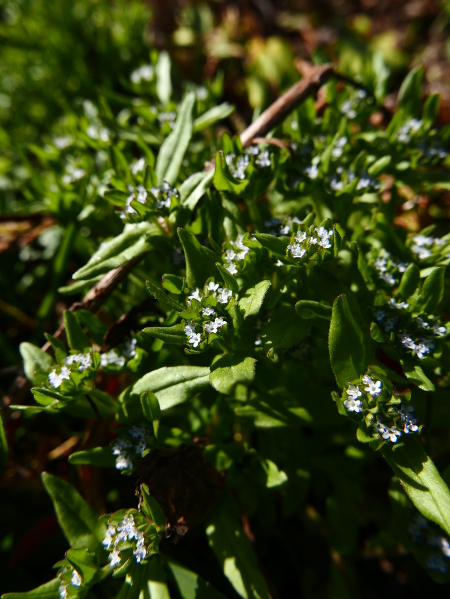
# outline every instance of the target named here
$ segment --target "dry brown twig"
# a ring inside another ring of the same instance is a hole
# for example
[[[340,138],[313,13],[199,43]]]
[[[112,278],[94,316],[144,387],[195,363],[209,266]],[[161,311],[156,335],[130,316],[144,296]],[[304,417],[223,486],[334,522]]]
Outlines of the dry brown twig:
[[[308,97],[316,95],[321,86],[334,76],[340,77],[336,72],[332,65],[323,65],[315,66],[305,61],[296,60],[296,67],[303,73],[303,78],[288,90],[269,107],[248,127],[244,130],[240,137],[244,148],[249,146],[257,138],[263,138],[265,143],[271,143],[264,136],[275,127],[297,106]],[[68,310],[75,311],[81,309],[96,311],[119,284],[129,273],[147,254],[143,254],[106,274],[88,293],[83,301],[73,303]],[[30,387],[25,375],[19,374],[3,399],[3,406],[9,406],[15,400],[24,396]],[[64,332],[64,328],[62,324],[55,333],[55,337],[60,338]],[[48,341],[42,348],[45,352],[50,350],[51,345]],[[204,166],[208,171],[212,164],[208,163]]]

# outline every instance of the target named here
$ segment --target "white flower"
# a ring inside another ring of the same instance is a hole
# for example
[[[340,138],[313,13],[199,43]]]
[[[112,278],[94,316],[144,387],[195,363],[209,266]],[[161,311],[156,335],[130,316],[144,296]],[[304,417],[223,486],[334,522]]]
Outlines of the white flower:
[[[55,369],[49,373],[48,378],[50,384],[55,388],[59,388],[64,380],[69,380],[71,371],[67,366],[62,366],[59,374]]]
[[[353,398],[351,398],[344,401],[344,405],[349,412],[353,412],[358,413],[362,412],[362,404],[360,400],[356,400]]]
[[[424,358],[426,354],[430,353],[431,350],[434,349],[435,345],[433,341],[424,337],[421,337],[418,344],[416,344],[413,350],[413,354],[416,354],[419,359]]]
[[[442,536],[432,536],[428,538],[428,543],[430,546],[439,547],[444,555],[447,557],[450,557],[450,544],[447,538],[446,538]]]
[[[304,168],[303,171],[309,178],[314,180],[318,177],[319,171],[318,166],[314,164],[315,165],[311,164],[311,165]]]
[[[445,326],[440,326],[439,324],[435,324],[433,327],[433,331],[435,336],[442,336],[446,334],[447,332],[447,330]]]
[[[147,444],[145,438],[142,438],[135,444],[134,449],[136,454],[139,455],[143,456],[143,454],[147,447]]]
[[[225,259],[228,263],[229,262],[233,261],[236,257],[236,253],[232,250],[227,250],[225,253]]]
[[[234,275],[238,273],[238,271],[235,264],[229,264],[226,268],[227,271],[231,273],[230,274]]]
[[[306,249],[302,248],[300,245],[296,244],[292,245],[288,245],[287,249],[291,252],[293,258],[300,258],[304,257],[306,253]]]
[[[110,547],[113,541],[116,534],[116,530],[114,526],[108,525],[107,531],[103,540],[102,543],[106,548]]]
[[[184,333],[189,337],[195,334],[196,325],[195,324],[191,322],[191,323],[186,325],[184,329]]]
[[[400,437],[402,433],[395,426],[389,427],[386,426],[384,430],[381,434],[382,438],[386,440],[390,440],[392,443],[396,443],[398,438],[399,437]]]
[[[228,322],[224,319],[220,317],[216,318],[215,319],[214,324],[219,328],[220,328],[226,325],[227,323]]]
[[[201,301],[200,291],[198,287],[192,292],[191,291],[191,295],[188,296],[188,303],[190,306],[191,301],[194,300]]]
[[[72,578],[71,579],[71,583],[72,585],[77,587],[81,586],[82,582],[81,578],[79,574],[76,570],[73,570]]]
[[[392,274],[387,272],[383,273],[380,273],[379,275],[379,279],[380,279],[389,285],[392,286],[396,284],[396,280]]]
[[[131,442],[128,440],[120,438],[118,438],[113,442],[112,447],[112,451],[113,455],[118,455],[118,456],[122,455],[124,450],[130,448],[131,448]]]
[[[131,165],[131,168],[132,174],[136,175],[139,172],[143,171],[145,167],[145,159],[142,157],[135,162]]]
[[[120,558],[120,554],[118,550],[114,549],[110,554],[107,559],[111,562],[109,567],[113,568],[118,565],[119,565],[121,560]]]
[[[276,263],[275,264],[276,267],[280,267],[285,265],[284,264],[281,260],[278,259]]]
[[[121,367],[125,365],[125,357],[119,356],[115,350],[111,350],[101,355],[101,367],[105,368],[109,365],[113,365],[116,366]]]
[[[360,391],[359,387],[351,384],[349,384],[346,392],[348,396],[354,400],[358,399],[357,398],[362,396],[362,392]]]
[[[60,584],[59,589],[59,593],[60,599],[67,599],[68,595],[67,589],[68,585]]]
[[[322,239],[319,241],[319,245],[324,249],[326,249],[332,247],[328,239]]]
[[[153,77],[154,73],[154,69],[152,65],[148,64],[149,65],[143,65],[137,69],[132,72],[130,78],[133,83],[139,84],[143,81],[150,81]]]
[[[256,160],[255,163],[258,167],[263,168],[270,167],[271,163],[270,155],[268,150],[263,150],[260,154]]]
[[[368,386],[364,388],[364,391],[368,392],[371,396],[375,397],[382,393],[382,385],[381,381],[374,381],[367,376],[362,377],[362,382]]]
[[[219,288],[219,284],[217,284],[212,281],[210,281],[207,287],[208,292],[209,291],[213,291],[215,293]]]
[[[217,300],[218,302],[223,304],[227,304],[229,300],[232,296],[233,295],[232,291],[226,288],[219,288],[218,293]]]
[[[202,314],[204,316],[214,316],[216,313],[213,307],[208,306],[204,308],[203,307]]]
[[[86,354],[80,354],[76,354],[68,356],[64,361],[66,365],[78,364],[79,366],[78,370],[81,372],[89,368],[92,364],[92,358],[90,353]]]
[[[116,459],[116,469],[121,470],[132,470],[133,468],[133,463],[130,457],[129,457],[125,455],[119,455]]]
[[[295,236],[295,238],[294,238],[296,243],[299,244],[303,243],[307,238],[307,234],[306,232],[298,231]]]
[[[201,335],[200,333],[194,333],[189,337],[188,342],[190,344],[195,348],[200,344],[202,340]]]
[[[136,561],[138,564],[144,559],[145,559],[147,552],[146,553],[146,548],[143,546],[138,546],[134,552],[133,553],[136,559]]]

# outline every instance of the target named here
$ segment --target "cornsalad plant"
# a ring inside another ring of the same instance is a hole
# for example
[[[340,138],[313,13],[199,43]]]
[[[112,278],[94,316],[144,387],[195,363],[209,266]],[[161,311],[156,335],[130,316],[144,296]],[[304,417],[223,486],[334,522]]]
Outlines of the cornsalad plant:
[[[72,245],[87,261],[57,293],[79,299],[63,315],[63,327],[41,348],[25,341],[20,348],[34,401],[9,407],[30,423],[37,415],[86,433],[84,444],[68,457],[70,482],[45,472],[42,479],[70,548],[57,564],[54,579],[30,593],[11,593],[3,597],[83,598],[274,597],[295,569],[293,596],[308,596],[308,572],[315,569],[329,579],[331,597],[357,596],[363,557],[409,551],[436,583],[450,581],[450,492],[447,486],[450,366],[447,265],[450,261],[450,234],[436,222],[420,230],[416,199],[423,192],[432,197],[449,186],[447,150],[450,128],[435,129],[438,97],[421,100],[422,70],[414,69],[403,82],[393,118],[380,111],[383,86],[375,81],[376,98],[367,90],[332,78],[325,84],[326,102],[317,112],[312,90],[264,135],[229,136],[223,123],[234,109],[221,101],[221,78],[199,87],[184,81],[180,103],[171,85],[169,55],[153,53],[150,63],[139,66],[129,76],[130,96],[76,105],[34,152],[29,193],[65,228],[55,265],[65,265]],[[76,489],[76,468],[101,468],[104,494],[126,487],[126,500],[112,513],[98,515]],[[304,549],[320,537],[330,561],[321,563]],[[184,562],[172,546],[193,548]],[[440,474],[429,454],[442,466]]]

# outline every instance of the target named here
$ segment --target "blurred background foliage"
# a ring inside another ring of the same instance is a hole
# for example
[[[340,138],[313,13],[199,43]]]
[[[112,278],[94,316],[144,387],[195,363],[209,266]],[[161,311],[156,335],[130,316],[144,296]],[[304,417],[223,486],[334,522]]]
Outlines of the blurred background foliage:
[[[51,201],[40,196],[33,182],[33,171],[40,168],[35,151],[86,111],[86,100],[111,109],[116,116],[128,99],[135,95],[130,87],[130,72],[148,61],[154,51],[167,50],[173,61],[172,78],[177,96],[180,76],[201,86],[215,78],[223,82],[222,98],[238,107],[229,120],[235,133],[300,77],[293,63],[296,56],[317,62],[333,60],[341,72],[360,81],[380,97],[386,95],[385,106],[393,111],[400,82],[411,67],[422,64],[425,69],[425,94],[441,93],[438,125],[450,123],[450,3],[431,0],[280,0],[205,1],[183,0],[0,0],[0,351],[2,356],[0,386],[4,392],[22,366],[17,347],[24,340],[41,343],[43,331],[53,332],[70,299],[56,294],[57,287],[69,283],[71,273],[81,267],[92,252],[89,226],[80,227],[75,239],[68,241],[74,214],[69,205],[57,222]],[[48,564],[57,561],[66,547],[47,497],[40,491],[33,494],[33,507],[30,511],[30,498],[11,482],[18,477],[40,490],[39,473],[45,467],[64,477],[69,469],[61,442],[76,435],[77,430],[60,430],[40,415],[26,427],[16,423],[15,467],[6,472],[0,491],[9,495],[0,526],[0,578],[5,589],[32,588],[48,579]],[[448,589],[436,587],[408,556],[400,556],[395,563],[368,550],[362,567],[367,580],[366,597],[423,597],[427,591],[444,596]],[[279,538],[293,538],[287,552],[296,550],[295,560],[312,559],[318,568],[299,582],[294,571],[290,575],[309,598],[321,576],[323,547],[308,545],[308,540],[297,538],[296,523],[287,520]],[[436,204],[424,203],[424,209],[448,220],[450,216],[450,193],[444,191]],[[305,529],[320,533],[320,515],[312,509],[305,516]],[[106,497],[108,511],[127,501],[134,505],[134,496],[119,497],[119,490]],[[78,471],[85,495],[95,504],[96,498],[89,496],[89,471]],[[374,89],[374,70],[385,75],[377,85],[382,88]],[[20,517],[20,526],[10,533],[9,523]],[[190,548],[180,550],[188,564]],[[276,543],[277,535],[266,537]],[[335,564],[337,580],[340,563]],[[280,562],[280,574],[286,571]]]

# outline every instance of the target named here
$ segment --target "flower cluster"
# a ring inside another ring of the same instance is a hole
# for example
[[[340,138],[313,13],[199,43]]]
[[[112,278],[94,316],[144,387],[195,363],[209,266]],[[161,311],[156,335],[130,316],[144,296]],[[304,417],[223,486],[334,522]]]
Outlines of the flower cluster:
[[[396,275],[405,272],[409,264],[393,257],[383,247],[379,252],[377,258],[374,260],[373,265],[378,274],[378,279],[390,286],[395,286],[398,282]]]
[[[414,118],[407,121],[398,129],[396,137],[399,142],[403,144],[409,144],[411,140],[411,136],[418,132],[422,126],[422,121]]]
[[[178,191],[176,188],[172,188],[166,181],[161,186],[153,187],[148,191],[142,184],[135,187],[129,185],[128,190],[129,194],[126,200],[125,207],[119,216],[123,220],[127,219],[127,215],[138,215],[137,210],[130,205],[134,201],[138,202],[143,205],[147,205],[149,199],[154,199],[153,209],[160,211],[164,209],[168,210],[171,208],[172,198],[178,198]]]
[[[446,245],[446,241],[442,239],[423,235],[417,235],[412,238],[412,242],[411,251],[416,255],[419,260],[424,260],[428,258],[432,255],[432,250],[435,250],[444,245]]]
[[[138,564],[146,558],[147,552],[144,533],[136,526],[134,518],[132,514],[128,514],[118,523],[117,528],[109,523],[105,537],[102,543],[110,553],[108,558],[111,568],[115,568],[121,563],[122,559],[121,552],[128,549],[132,548],[132,554]]]
[[[242,155],[238,156],[233,152],[231,152],[225,155],[225,160],[232,175],[237,179],[241,180],[245,179],[246,171],[251,162],[251,159],[254,158],[254,165],[261,169],[270,167],[272,163],[269,150],[265,150],[261,151],[257,145],[252,145],[246,149]]]
[[[65,358],[64,361],[67,366],[71,366],[75,364],[78,365],[78,372],[82,372],[86,370],[92,366],[92,355],[89,353],[84,354],[80,353],[76,353],[78,354],[73,354]]]
[[[71,370],[66,366],[62,366],[59,371],[57,369],[53,369],[48,376],[48,380],[51,386],[55,388],[59,388],[64,380],[69,380],[70,378]]]
[[[413,417],[414,409],[412,406],[406,406],[402,403],[400,407],[396,406],[390,406],[386,415],[395,423],[390,426],[386,424],[380,416],[378,416],[376,421],[372,422],[371,425],[375,430],[380,438],[396,443],[398,439],[403,433],[406,434],[418,433],[420,429],[417,419]]]
[[[224,259],[227,264],[226,269],[230,274],[235,275],[238,273],[238,268],[239,262],[243,262],[250,250],[249,247],[244,244],[244,235],[238,235],[237,240],[228,242],[232,247],[232,249],[226,249],[224,255]]]
[[[123,367],[125,364],[127,359],[133,358],[136,354],[136,339],[130,339],[124,343],[121,349],[116,348],[102,354],[100,358],[100,365],[103,369],[109,366]]]
[[[77,595],[76,591],[79,590],[83,583],[82,579],[80,575],[76,569],[66,561],[67,565],[61,567],[58,573],[58,577],[60,580],[59,593],[60,599],[66,599],[73,596]]]
[[[147,65],[143,65],[136,69],[132,72],[130,78],[132,82],[137,85],[142,83],[144,81],[146,82],[151,81],[154,75],[154,69],[152,65],[148,64]]]
[[[81,179],[85,176],[86,172],[83,168],[79,167],[70,156],[68,162],[66,165],[64,173],[62,177],[62,181],[65,185],[69,185]]]
[[[308,255],[310,250],[316,248],[322,250],[332,248],[332,238],[334,233],[332,229],[328,230],[322,226],[310,231],[310,234],[304,231],[298,231],[293,238],[290,245],[287,246],[287,249],[293,259],[303,258]]]
[[[142,456],[147,447],[146,432],[145,427],[131,426],[128,431],[128,439],[122,437],[117,439],[113,442],[111,447],[113,455],[116,456],[116,467],[118,470],[131,471],[134,467],[134,462],[133,460],[136,455],[143,457]]]
[[[344,402],[345,409],[350,412],[361,413],[363,410],[363,406],[362,401],[357,398],[362,397],[363,394],[358,385],[349,384],[345,391],[347,398]],[[376,397],[380,395],[382,391],[382,382],[379,380],[374,380],[365,374],[361,379],[362,384],[366,385],[363,391],[372,397]]]

